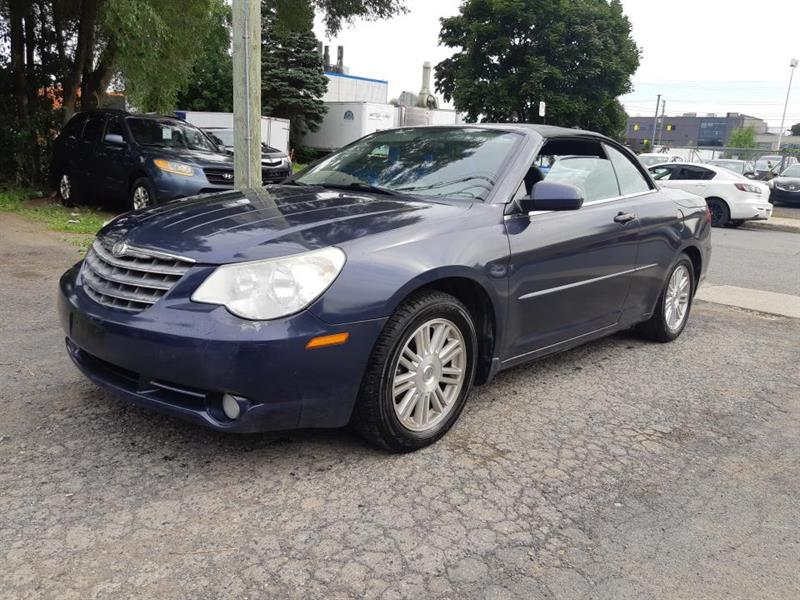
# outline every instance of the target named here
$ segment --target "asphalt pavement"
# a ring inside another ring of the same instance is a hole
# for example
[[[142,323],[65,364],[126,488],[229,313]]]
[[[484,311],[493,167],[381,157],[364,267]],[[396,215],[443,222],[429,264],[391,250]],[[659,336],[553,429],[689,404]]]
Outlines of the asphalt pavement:
[[[65,353],[53,306],[58,275],[77,258],[74,248],[40,226],[0,213],[0,296],[4,313],[0,325],[0,593],[2,599],[51,598],[342,598],[707,599],[800,598],[800,385],[797,362],[800,321],[698,301],[684,335],[673,344],[652,344],[623,333],[503,374],[473,395],[458,425],[439,444],[411,455],[391,456],[369,447],[345,430],[292,432],[238,437],[220,434],[140,410],[105,395],[76,372]],[[727,282],[724,238],[715,231],[714,278]],[[751,272],[741,284],[774,285]],[[739,241],[736,231],[727,246],[745,255]],[[751,251],[756,255],[781,244],[775,242]]]

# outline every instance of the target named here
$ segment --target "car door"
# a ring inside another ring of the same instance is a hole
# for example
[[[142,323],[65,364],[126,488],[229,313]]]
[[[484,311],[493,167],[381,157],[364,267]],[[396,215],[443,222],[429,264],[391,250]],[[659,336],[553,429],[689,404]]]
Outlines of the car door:
[[[563,343],[580,339],[613,327],[620,319],[636,262],[639,224],[633,199],[622,196],[614,169],[601,143],[593,139],[555,138],[545,144],[536,162],[547,168],[546,176],[532,167],[533,177],[525,177],[530,185],[537,179],[571,184],[583,189],[585,201],[582,208],[574,211],[557,211],[507,215],[505,223],[510,247],[508,340],[505,363],[547,351]]]
[[[85,123],[80,141],[77,146],[76,176],[87,192],[91,194],[103,191],[103,182],[99,172],[95,155],[96,149],[101,139],[105,124],[105,115],[101,113],[91,113]]]
[[[127,163],[128,146],[110,143],[106,140],[108,135],[119,135],[127,144],[127,138],[121,117],[111,114],[106,121],[105,130],[101,139],[95,146],[95,155],[94,167],[98,182],[102,187],[104,191],[114,197],[121,198],[127,196]]]

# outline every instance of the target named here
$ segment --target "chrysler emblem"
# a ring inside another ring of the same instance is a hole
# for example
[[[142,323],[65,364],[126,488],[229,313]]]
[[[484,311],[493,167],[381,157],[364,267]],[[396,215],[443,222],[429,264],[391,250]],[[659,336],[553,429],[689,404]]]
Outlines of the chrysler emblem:
[[[112,248],[112,254],[116,257],[121,257],[125,255],[128,249],[127,243],[123,241],[119,242],[115,242]]]
[[[233,173],[226,172],[222,174],[223,179],[228,180],[234,179],[232,178],[234,177]]]

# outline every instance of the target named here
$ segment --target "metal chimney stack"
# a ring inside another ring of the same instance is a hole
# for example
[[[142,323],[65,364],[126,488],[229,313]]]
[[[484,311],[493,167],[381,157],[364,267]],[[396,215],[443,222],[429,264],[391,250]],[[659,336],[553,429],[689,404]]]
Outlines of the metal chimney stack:
[[[337,48],[337,62],[336,66],[338,72],[343,73],[344,71],[344,48],[340,44]]]
[[[419,95],[427,97],[431,94],[430,88],[431,80],[431,76],[432,66],[430,62],[426,61],[423,65],[422,87]]]
[[[324,48],[323,55],[323,59],[324,67],[327,71],[328,70],[330,66],[330,57],[329,46],[325,45]]]

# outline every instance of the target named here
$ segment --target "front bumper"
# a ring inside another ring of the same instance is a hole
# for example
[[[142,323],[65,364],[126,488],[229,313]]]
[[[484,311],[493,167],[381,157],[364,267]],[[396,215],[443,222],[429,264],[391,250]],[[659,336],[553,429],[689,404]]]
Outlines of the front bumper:
[[[207,267],[195,267],[160,301],[141,313],[128,313],[97,304],[82,291],[79,264],[61,276],[58,309],[70,358],[89,379],[124,400],[218,430],[240,433],[310,427],[337,427],[348,423],[370,352],[386,320],[382,319],[342,325],[330,325],[307,311],[291,317],[265,323],[245,321],[234,316],[221,307],[189,302],[190,294],[211,270]],[[310,350],[304,348],[311,338],[346,331],[351,335],[346,345]],[[242,414],[235,420],[227,419],[221,409],[221,398],[225,392],[241,398]]]
[[[777,187],[773,187],[770,196],[770,202],[780,202],[790,204],[796,204],[800,205],[800,190],[794,191],[784,190]]]

